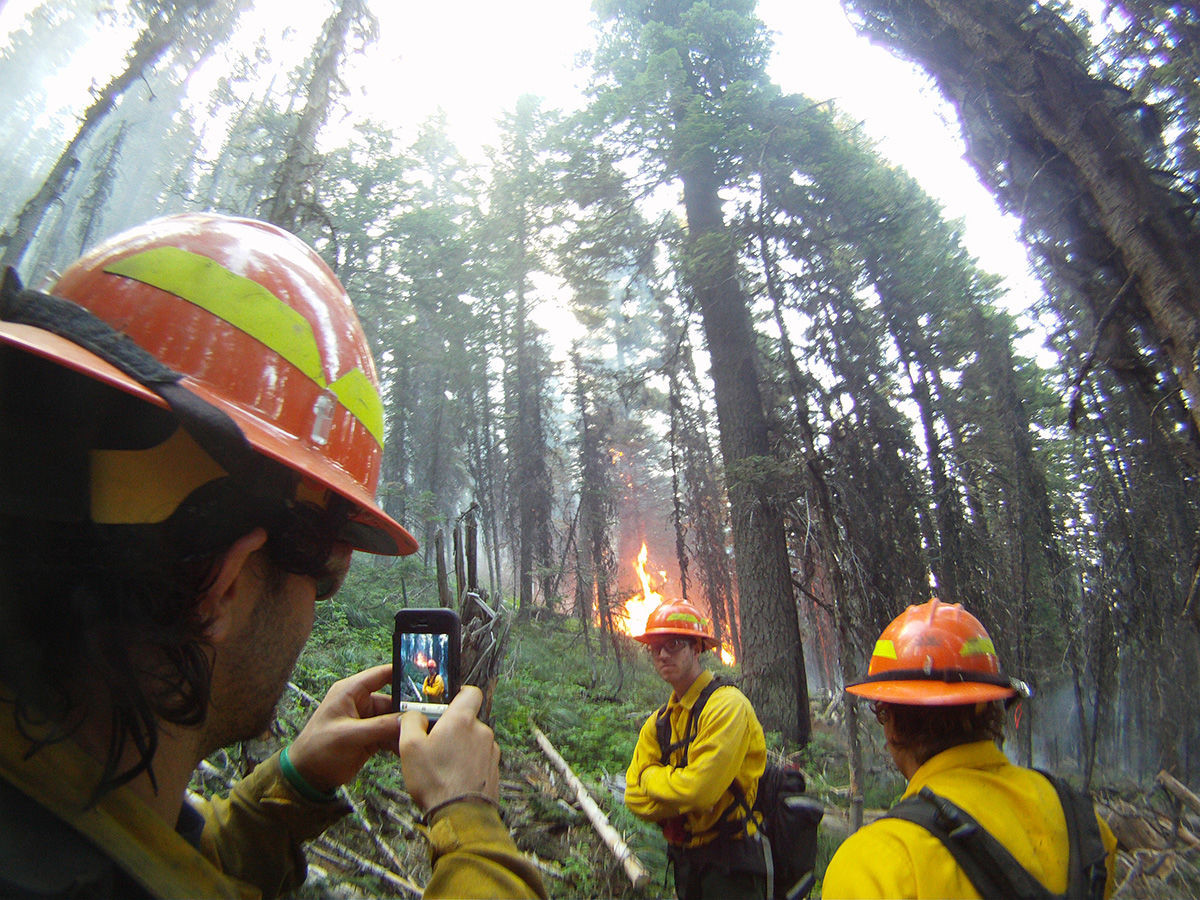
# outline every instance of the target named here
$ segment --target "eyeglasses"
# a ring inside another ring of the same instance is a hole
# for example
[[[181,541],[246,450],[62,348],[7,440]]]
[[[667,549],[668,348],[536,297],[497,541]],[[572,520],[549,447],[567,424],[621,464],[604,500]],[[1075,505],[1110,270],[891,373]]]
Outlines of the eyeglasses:
[[[316,600],[326,600],[338,591],[347,573],[352,552],[350,547],[339,541],[340,534],[349,517],[350,504],[333,501],[325,508],[307,502],[291,503],[286,506],[271,529],[264,548],[271,562],[284,572],[313,578],[315,582]]]
[[[646,645],[646,649],[649,654],[653,656],[664,650],[672,655],[678,652],[684,647],[692,645],[692,639],[685,637],[674,637],[672,638],[651,642]]]
[[[876,719],[879,724],[885,724],[890,715],[890,708],[885,702],[875,700],[870,702],[870,708]]]

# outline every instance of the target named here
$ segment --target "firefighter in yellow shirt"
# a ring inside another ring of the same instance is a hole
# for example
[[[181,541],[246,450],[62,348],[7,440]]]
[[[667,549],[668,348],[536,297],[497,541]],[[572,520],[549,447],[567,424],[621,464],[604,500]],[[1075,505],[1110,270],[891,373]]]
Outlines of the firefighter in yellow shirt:
[[[673,688],[668,702],[644,723],[626,777],[625,804],[635,815],[662,827],[675,875],[676,892],[680,900],[708,898],[764,898],[768,896],[768,868],[756,814],[749,814],[765,764],[765,742],[762,728],[748,699],[732,685],[723,685],[707,693],[714,676],[700,666],[701,653],[718,645],[707,621],[690,603],[668,600],[650,615],[645,633],[635,638],[646,645],[661,678]],[[692,714],[703,693],[706,697],[699,717]]]
[[[895,765],[909,782],[902,799],[887,816],[859,830],[841,845],[824,873],[823,898],[972,898],[1015,894],[1011,889],[979,888],[949,847],[961,853],[964,846],[951,834],[948,845],[925,825],[899,817],[901,810],[928,807],[938,828],[952,833],[950,825],[966,824],[957,834],[977,845],[979,830],[969,830],[962,813],[971,817],[1013,857],[998,868],[1008,877],[1029,878],[1060,896],[1072,882],[1087,896],[1111,896],[1116,841],[1109,827],[1096,816],[1088,798],[1078,795],[1064,803],[1051,780],[1036,771],[1011,764],[1000,748],[1006,705],[1029,693],[1023,684],[1002,675],[992,641],[980,622],[960,605],[933,601],[909,608],[887,627],[875,646],[866,679],[845,689],[871,701]],[[1079,823],[1078,833],[1090,835],[1072,861],[1067,815]],[[1039,888],[1033,886],[1019,893],[1030,896]],[[937,803],[949,800],[958,810]]]
[[[440,675],[438,663],[431,658],[427,664],[427,674],[423,681],[422,692],[426,702],[439,703],[445,702],[446,689],[444,681]]]
[[[478,719],[482,692],[464,687],[433,729],[421,712],[394,713],[385,687],[393,666],[379,665],[335,683],[292,743],[254,769],[223,798],[196,801],[187,789],[196,766],[217,748],[264,732],[314,623],[316,603],[338,591],[355,550],[397,557],[417,550],[415,539],[374,501],[383,455],[383,406],[373,358],[349,296],[325,263],[299,239],[267,223],[207,213],[165,217],[113,236],[68,267],[48,293],[25,289],[12,269],[0,281],[0,862],[0,897],[274,897],[300,887],[307,874],[302,844],[351,810],[339,792],[374,754],[398,754],[407,789],[423,813],[434,860],[426,897],[545,897],[540,874],[514,843],[499,814],[499,750],[491,729]]]

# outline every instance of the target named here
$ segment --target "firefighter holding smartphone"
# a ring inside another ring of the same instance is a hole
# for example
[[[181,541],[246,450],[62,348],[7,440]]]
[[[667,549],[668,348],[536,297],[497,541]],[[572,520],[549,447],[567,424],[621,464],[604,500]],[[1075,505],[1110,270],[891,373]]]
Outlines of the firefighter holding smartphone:
[[[307,873],[299,842],[316,835],[350,809],[337,792],[377,751],[399,752],[409,792],[428,817],[435,858],[428,896],[545,896],[538,873],[517,849],[497,812],[499,750],[490,729],[475,717],[483,698],[477,688],[462,688],[434,729],[420,713],[395,714],[385,693],[393,666],[380,665],[336,683],[291,746],[258,766],[224,798],[195,802],[186,791],[194,769],[219,747],[263,732],[312,628],[315,601],[337,592],[354,550],[387,555],[412,554],[418,544],[373,500],[382,458],[383,410],[374,363],[348,295],[322,260],[296,237],[265,223],[210,214],[162,218],[110,239],[67,269],[49,294],[24,289],[10,270],[0,293],[0,857],[0,895],[124,897],[170,896],[271,897],[302,884]]]

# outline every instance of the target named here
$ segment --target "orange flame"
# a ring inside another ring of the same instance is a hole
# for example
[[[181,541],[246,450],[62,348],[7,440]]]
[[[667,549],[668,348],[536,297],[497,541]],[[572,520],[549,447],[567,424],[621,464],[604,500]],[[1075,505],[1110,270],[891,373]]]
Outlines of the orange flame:
[[[650,575],[647,570],[648,553],[647,544],[643,542],[635,563],[634,568],[641,584],[641,594],[635,594],[625,601],[623,610],[618,610],[614,618],[614,626],[619,630],[631,636],[640,636],[645,632],[648,617],[664,600],[663,596],[651,586]],[[734,665],[737,659],[731,643],[724,642],[719,649],[720,658],[727,665]],[[660,570],[659,574],[665,583],[666,573]]]
[[[413,659],[414,664],[418,667],[422,669],[426,668],[431,660],[431,658],[426,656],[422,651],[418,651]]]
[[[646,569],[648,550],[644,541],[634,566],[642,587],[641,595],[636,594],[625,601],[623,614],[619,614],[615,621],[616,626],[630,636],[638,636],[645,632],[647,620],[651,612],[663,602],[663,597],[651,587],[649,574]]]

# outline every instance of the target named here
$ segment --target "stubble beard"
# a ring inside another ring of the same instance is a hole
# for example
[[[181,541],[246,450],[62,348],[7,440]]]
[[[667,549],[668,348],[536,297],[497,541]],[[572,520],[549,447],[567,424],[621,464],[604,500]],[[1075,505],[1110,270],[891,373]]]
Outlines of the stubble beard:
[[[294,600],[286,596],[287,577],[280,579],[269,579],[257,600],[246,628],[238,640],[223,650],[227,672],[222,699],[214,698],[206,724],[209,728],[214,750],[234,742],[252,739],[265,733],[273,725],[276,709],[311,630],[311,617],[305,626],[300,623]]]

